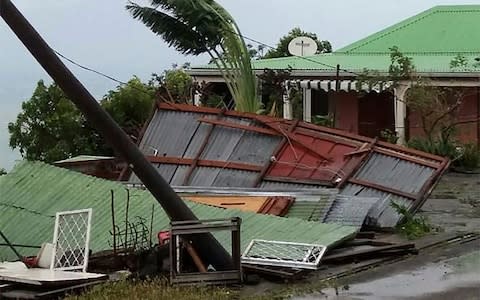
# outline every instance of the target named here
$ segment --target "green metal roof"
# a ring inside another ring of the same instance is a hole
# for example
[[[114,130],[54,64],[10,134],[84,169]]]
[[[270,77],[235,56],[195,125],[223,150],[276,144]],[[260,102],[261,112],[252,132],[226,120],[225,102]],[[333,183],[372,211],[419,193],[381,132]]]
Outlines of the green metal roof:
[[[115,215],[118,226],[125,217],[126,191],[125,186],[119,183],[84,175],[80,173],[36,162],[21,161],[17,164],[11,172],[0,178],[0,228],[13,243],[25,245],[39,245],[43,242],[49,242],[53,239],[54,216],[56,212],[87,208],[93,208],[91,239],[91,247],[94,252],[111,248],[109,244],[111,226],[110,191],[115,190]],[[278,217],[218,208],[186,201],[198,218],[203,219],[242,217],[242,251],[253,238],[296,242],[315,243],[331,246],[343,240],[353,237],[356,232],[354,227],[303,221],[299,219]],[[160,206],[148,191],[130,189],[129,218],[132,222],[136,215],[150,220],[152,204],[155,208],[154,233],[168,228],[169,220]],[[230,250],[229,233],[214,234],[226,248]],[[0,260],[15,258],[10,249],[0,246]],[[17,249],[24,255],[34,255],[38,250],[25,248]]]
[[[391,46],[398,46],[401,51],[405,53],[473,53],[480,53],[480,22],[480,5],[455,5],[453,6],[437,6],[405,20],[338,50],[335,52],[362,53],[388,53]]]
[[[371,54],[363,53],[359,54],[339,53],[330,53],[300,58],[302,57],[287,57],[259,60],[251,62],[255,70],[274,69],[286,69],[290,67],[294,70],[299,71],[313,71],[334,73],[336,70],[336,65],[339,64],[342,70],[347,70],[356,73],[362,72],[366,69],[387,72],[391,62],[389,54]],[[463,73],[468,74],[472,72],[480,72],[480,52],[476,54],[460,54],[466,58],[469,64],[466,68],[451,68],[450,63],[456,57],[458,53],[421,54],[408,54],[407,56],[411,57],[417,71],[428,73]],[[202,69],[216,69],[215,65],[205,65],[207,66],[196,67],[189,71],[192,75],[199,75],[195,70]]]
[[[457,6],[437,6],[340,49],[333,53],[316,55],[307,57],[285,57],[252,61],[253,68],[257,70],[270,69],[286,69],[290,67],[297,71],[308,70],[317,71],[321,74],[335,72],[337,63],[342,69],[358,73],[366,69],[387,72],[390,65],[390,47],[397,46],[401,52],[412,58],[417,71],[424,73],[465,73],[480,72],[480,25],[480,5],[459,5]],[[468,67],[451,69],[450,63],[459,54],[467,59]],[[202,75],[201,71],[195,70],[216,69],[214,65],[195,67],[189,72],[193,75]]]
[[[289,210],[285,217],[292,218],[297,218],[308,221],[323,222],[324,217],[327,211],[331,206],[333,201],[330,199],[323,199],[320,201],[295,201]]]
[[[383,54],[358,54],[330,53],[303,58],[297,57],[290,57],[259,60],[253,62],[254,69],[284,69],[291,67],[295,70],[314,70],[335,72],[337,64],[340,64],[341,68],[354,72],[362,72],[365,68],[370,70],[387,71],[391,63],[389,55]],[[457,54],[413,54],[407,55],[412,58],[417,71],[426,72],[437,72],[441,73],[448,72],[466,73],[474,71],[480,72],[480,66],[474,66],[476,58],[480,57],[480,52],[477,54],[469,54],[463,56],[472,64],[465,69],[451,69],[450,62],[455,58]]]

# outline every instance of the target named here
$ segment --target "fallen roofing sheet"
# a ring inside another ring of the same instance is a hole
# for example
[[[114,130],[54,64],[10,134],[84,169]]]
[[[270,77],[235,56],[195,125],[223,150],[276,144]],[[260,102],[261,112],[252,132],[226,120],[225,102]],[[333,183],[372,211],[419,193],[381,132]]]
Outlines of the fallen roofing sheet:
[[[182,198],[196,202],[225,208],[234,208],[246,211],[282,216],[289,214],[291,209],[295,209],[298,203],[321,203],[325,204],[325,209],[321,212],[325,212],[331,207],[331,201],[338,192],[336,189],[318,189],[296,190],[283,191],[275,190],[270,191],[248,188],[230,188],[226,189],[218,188],[184,187],[174,187],[174,189]]]
[[[361,228],[365,221],[372,207],[381,199],[377,197],[364,197],[343,195],[339,195],[337,189],[330,188],[287,191],[275,190],[270,191],[248,188],[232,188],[224,189],[215,187],[211,188],[179,187],[174,187],[182,198],[196,202],[224,208],[234,208],[242,210],[293,218],[299,218],[308,221],[313,221],[325,223],[334,223],[358,227]]]
[[[114,193],[115,217],[119,226],[124,219],[126,208],[126,190],[124,184],[109,181],[37,162],[21,161],[6,176],[0,176],[0,227],[13,244],[29,246],[39,246],[44,242],[51,241],[55,215],[57,211],[73,210],[87,208],[93,208],[90,248],[94,252],[110,249],[111,236],[109,232],[112,226],[111,213],[111,189]],[[242,252],[253,238],[293,242],[314,243],[329,246],[335,245],[354,236],[358,230],[353,227],[334,224],[324,224],[296,219],[291,219],[236,210],[218,208],[187,201],[186,202],[199,219],[212,219],[238,217],[242,218],[241,237]],[[148,191],[130,188],[129,220],[133,221],[138,216],[149,220],[154,206],[153,238],[156,233],[169,227],[169,219],[156,201]],[[221,232],[215,235],[226,249],[230,249],[230,234]],[[0,259],[15,259],[14,255],[9,248],[0,246]],[[38,249],[16,247],[22,255],[35,255]]]
[[[299,200],[294,203],[286,215],[286,217],[293,218],[298,218],[309,221],[315,221],[325,223],[333,223],[346,225],[361,228],[367,219],[368,220],[367,216],[372,209],[380,200],[379,198],[338,195],[334,195],[329,198],[311,201]]]
[[[368,197],[337,195],[329,211],[325,215],[323,222],[326,223],[333,223],[354,226],[361,228],[366,220],[368,221],[367,217],[372,209],[380,200],[380,198]]]
[[[286,190],[308,188],[337,187],[342,195],[378,198],[403,204],[412,211],[416,211],[423,203],[449,164],[448,159],[342,131],[302,122],[216,109],[166,103],[159,103],[152,118],[145,128],[139,144],[140,148],[162,176],[172,185],[182,185],[212,187],[250,187]],[[372,210],[376,214],[368,215],[372,226],[393,227],[401,218],[389,204]],[[129,182],[141,183],[133,173]]]
[[[238,195],[234,196],[226,195],[222,196],[218,195],[210,195],[182,195],[182,198],[188,200],[195,202],[224,208],[237,209],[244,211],[248,211],[257,213],[274,215],[279,216],[284,216],[295,199],[291,197],[273,196],[240,196]]]

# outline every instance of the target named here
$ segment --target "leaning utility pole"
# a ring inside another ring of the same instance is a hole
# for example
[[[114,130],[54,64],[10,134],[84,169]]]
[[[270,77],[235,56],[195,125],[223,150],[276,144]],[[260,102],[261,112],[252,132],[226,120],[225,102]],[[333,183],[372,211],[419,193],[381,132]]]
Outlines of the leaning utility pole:
[[[85,116],[94,127],[107,141],[127,162],[139,178],[163,208],[172,221],[197,220],[195,215],[146,159],[139,149],[128,137],[109,114],[105,112],[96,100],[63,63],[55,53],[26,19],[18,10],[10,0],[0,0],[0,15],[24,45],[51,77],[60,87],[68,97]],[[199,253],[204,263],[211,263],[218,271],[233,266],[231,257],[216,239],[210,234],[203,234],[190,237],[194,247]]]

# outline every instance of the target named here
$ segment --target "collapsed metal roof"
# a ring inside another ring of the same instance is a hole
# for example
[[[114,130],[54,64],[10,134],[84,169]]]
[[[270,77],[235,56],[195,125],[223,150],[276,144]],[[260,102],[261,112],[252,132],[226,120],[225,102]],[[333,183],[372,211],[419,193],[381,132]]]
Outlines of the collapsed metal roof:
[[[37,162],[21,161],[6,176],[0,176],[0,228],[13,244],[20,245],[16,249],[23,255],[36,255],[38,250],[30,246],[40,246],[43,242],[52,242],[55,212],[88,208],[93,208],[90,248],[95,252],[112,248],[112,238],[111,234],[112,224],[111,191],[114,191],[114,207],[116,223],[120,226],[128,215],[128,222],[134,222],[138,217],[149,221],[153,213],[153,239],[158,231],[168,229],[170,220],[151,194],[147,191],[136,189],[129,189],[130,196],[129,207],[127,216],[127,190],[123,184],[98,178]],[[334,224],[325,224],[242,211],[234,209],[224,209],[186,201],[186,205],[202,220],[238,217],[242,218],[241,235],[241,250],[243,251],[252,239],[260,239],[322,244],[330,247],[354,237],[359,228]],[[230,233],[218,232],[214,234],[217,239],[226,249],[230,249]],[[16,259],[14,253],[8,247],[0,247],[0,260]]]
[[[309,123],[225,110],[168,103],[159,103],[140,140],[139,147],[158,171],[171,185],[209,187],[245,187],[282,190],[329,187],[339,188],[341,195],[380,198],[367,217],[371,226],[393,227],[401,218],[390,205],[391,200],[414,211],[421,206],[449,164],[448,159],[335,129],[318,126]],[[130,183],[141,183],[133,173],[130,178]]]

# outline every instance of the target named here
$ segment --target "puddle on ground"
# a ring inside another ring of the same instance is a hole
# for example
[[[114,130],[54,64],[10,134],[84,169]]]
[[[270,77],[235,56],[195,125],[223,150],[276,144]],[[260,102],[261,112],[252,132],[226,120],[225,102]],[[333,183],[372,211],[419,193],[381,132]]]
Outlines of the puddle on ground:
[[[407,271],[383,278],[342,287],[323,289],[320,293],[293,298],[297,300],[325,299],[344,300],[370,300],[393,299],[408,299],[417,298],[463,288],[476,287],[480,286],[480,251],[476,251],[466,255],[446,260],[438,263],[430,264],[412,271]]]

